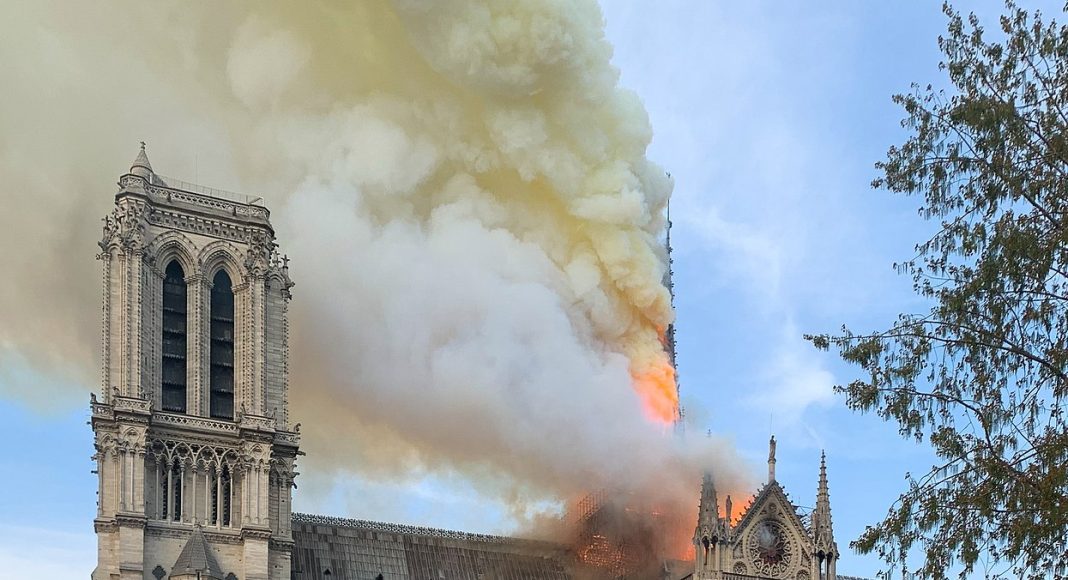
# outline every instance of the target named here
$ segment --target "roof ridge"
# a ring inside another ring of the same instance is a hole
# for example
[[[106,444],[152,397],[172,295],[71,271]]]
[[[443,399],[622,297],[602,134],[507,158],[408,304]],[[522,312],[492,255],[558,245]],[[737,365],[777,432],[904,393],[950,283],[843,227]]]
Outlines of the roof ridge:
[[[430,527],[376,521],[305,513],[299,512],[292,512],[291,518],[293,522],[336,526],[352,528],[364,528],[387,532],[466,540],[472,540],[495,543],[518,542],[548,546],[563,546],[552,542],[543,540],[491,534],[483,534]]]

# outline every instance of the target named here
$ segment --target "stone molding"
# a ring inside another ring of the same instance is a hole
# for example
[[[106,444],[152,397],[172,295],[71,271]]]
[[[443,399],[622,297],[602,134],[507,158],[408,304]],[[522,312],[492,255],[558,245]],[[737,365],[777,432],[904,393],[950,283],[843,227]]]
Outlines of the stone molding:
[[[275,551],[280,551],[286,553],[292,553],[296,543],[292,540],[289,540],[272,537],[269,542],[269,549]]]
[[[118,524],[112,519],[105,520],[101,519],[96,519],[94,522],[94,530],[97,534],[114,532],[118,530]]]
[[[118,527],[145,528],[147,520],[144,515],[127,514],[119,513],[115,517],[115,522]]]
[[[188,538],[191,534],[195,525],[191,523],[168,522],[159,520],[151,520],[146,524],[146,536],[184,540]],[[224,528],[202,527],[203,534],[210,544],[218,544],[239,545],[243,542],[238,528],[228,530]]]
[[[246,527],[241,528],[240,535],[242,539],[251,539],[270,540],[273,532],[268,528]]]

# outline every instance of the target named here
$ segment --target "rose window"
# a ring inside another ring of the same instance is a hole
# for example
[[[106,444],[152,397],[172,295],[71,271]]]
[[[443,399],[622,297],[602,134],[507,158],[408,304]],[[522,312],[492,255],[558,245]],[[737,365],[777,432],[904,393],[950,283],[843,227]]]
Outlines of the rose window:
[[[755,567],[758,574],[769,576],[779,576],[786,570],[791,558],[791,544],[787,536],[785,528],[778,522],[773,520],[764,520],[749,534],[747,548],[750,560]]]

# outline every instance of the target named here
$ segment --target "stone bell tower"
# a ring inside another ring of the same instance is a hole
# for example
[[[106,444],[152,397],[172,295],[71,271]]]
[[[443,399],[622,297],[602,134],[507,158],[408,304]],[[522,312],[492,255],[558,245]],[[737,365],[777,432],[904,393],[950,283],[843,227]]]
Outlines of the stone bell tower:
[[[288,360],[287,308],[291,286],[286,259],[279,256],[267,209],[247,198],[155,175],[143,145],[129,171],[120,177],[113,212],[105,218],[99,257],[103,265],[102,376],[99,394],[92,395],[91,409],[99,480],[95,529],[98,539],[98,564],[92,580],[160,580],[164,578],[208,580],[290,580],[292,545],[290,506],[299,437],[287,414]]]

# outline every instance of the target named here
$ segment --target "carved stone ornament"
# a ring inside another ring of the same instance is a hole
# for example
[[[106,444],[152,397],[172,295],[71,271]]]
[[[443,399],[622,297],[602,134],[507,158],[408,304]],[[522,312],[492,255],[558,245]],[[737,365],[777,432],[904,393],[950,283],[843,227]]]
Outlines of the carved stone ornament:
[[[144,246],[146,216],[153,210],[142,204],[125,204],[115,208],[112,213],[104,218],[103,236],[99,246],[106,252],[111,246],[116,244],[125,249],[140,249]]]
[[[266,275],[272,266],[272,259],[276,245],[270,235],[262,231],[253,231],[249,238],[248,245],[248,250],[246,254],[245,265],[249,274],[255,277],[262,277]]]

